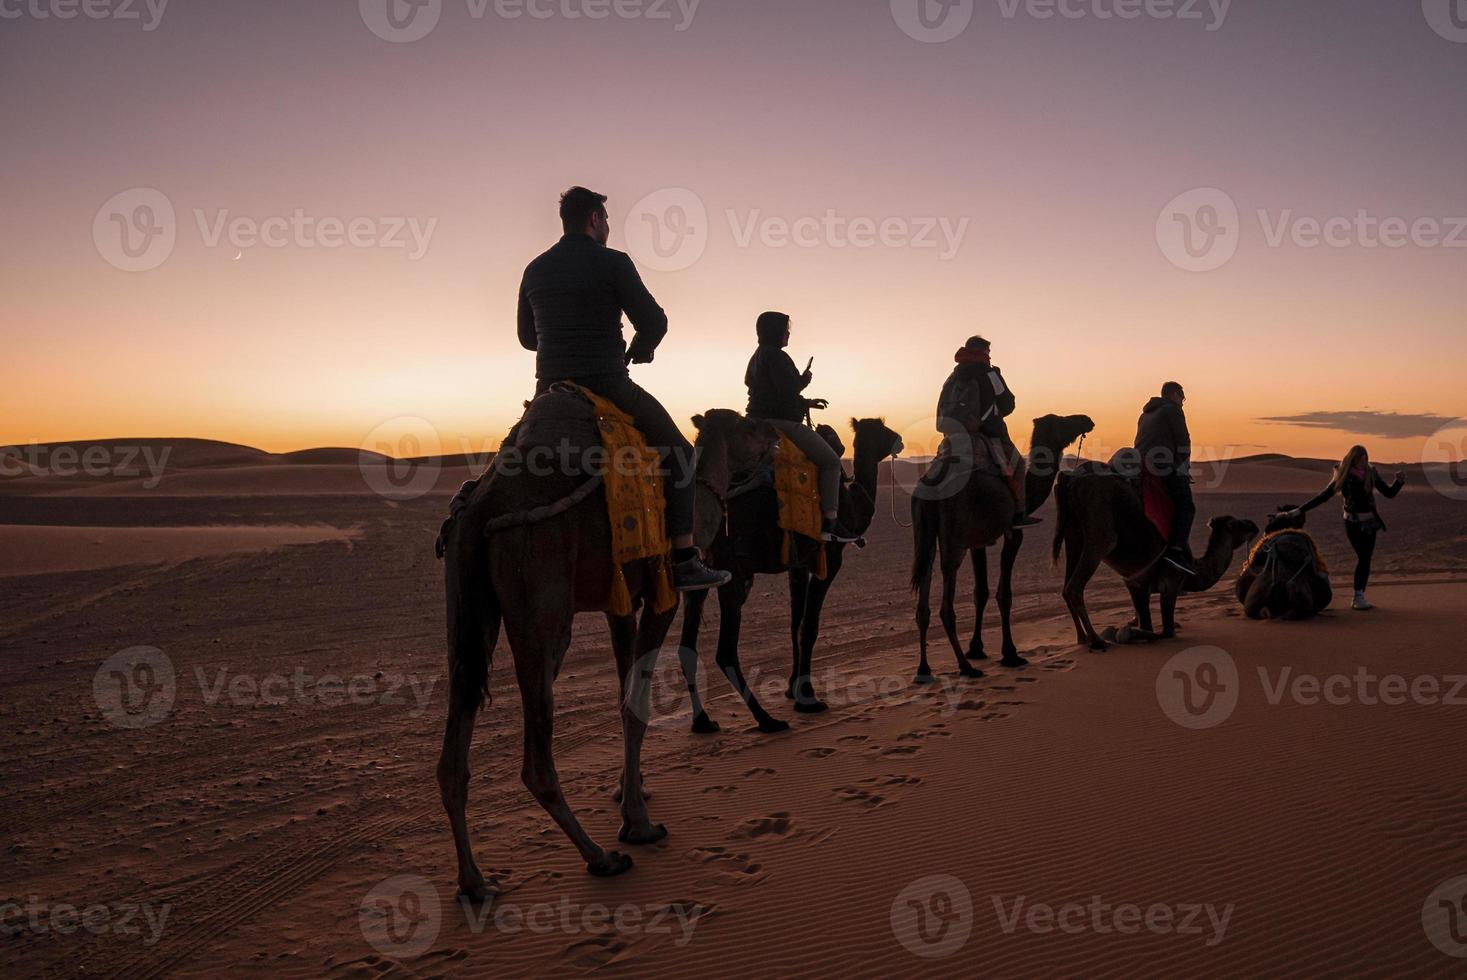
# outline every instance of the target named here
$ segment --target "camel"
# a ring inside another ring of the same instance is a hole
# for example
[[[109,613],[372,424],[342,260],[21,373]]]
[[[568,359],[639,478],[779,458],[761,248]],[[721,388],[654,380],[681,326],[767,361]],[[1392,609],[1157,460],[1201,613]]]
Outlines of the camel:
[[[1310,618],[1327,608],[1333,597],[1329,576],[1319,561],[1315,546],[1303,530],[1306,516],[1284,517],[1284,513],[1296,509],[1282,504],[1276,513],[1271,515],[1264,531],[1270,538],[1263,543],[1245,567],[1236,584],[1236,594],[1248,618],[1256,620],[1274,618],[1293,621]]]
[[[785,693],[799,713],[819,713],[828,708],[815,694],[810,678],[812,654],[818,638],[823,606],[842,565],[846,544],[797,538],[787,561],[784,556],[784,533],[778,526],[778,503],[772,486],[735,495],[728,503],[728,523],[709,548],[709,565],[734,573],[733,581],[718,591],[720,620],[715,663],[745,703],[763,734],[788,730],[789,723],[775,718],[762,706],[744,677],[738,654],[742,611],[756,574],[788,573],[791,600],[793,667]],[[859,534],[868,530],[874,514],[879,463],[902,450],[901,437],[876,418],[850,420],[855,437],[854,483],[846,482],[841,489],[840,523]],[[692,732],[700,734],[716,733],[721,727],[706,714],[696,682],[698,636],[707,593],[689,595],[683,621],[680,655],[692,709]],[[818,548],[824,546],[827,566],[826,579],[814,579],[810,571]],[[840,439],[828,426],[819,427],[829,443],[843,451]]]
[[[1168,542],[1146,516],[1140,493],[1128,479],[1099,464],[1086,464],[1069,474],[1060,474],[1056,492],[1058,511],[1052,558],[1058,562],[1062,547],[1067,555],[1063,595],[1076,626],[1077,642],[1099,652],[1110,646],[1094,629],[1084,600],[1085,587],[1103,562],[1124,578],[1136,612],[1134,624],[1116,632],[1115,640],[1122,643],[1173,638],[1176,634],[1175,607],[1180,594],[1207,592],[1225,575],[1237,550],[1257,536],[1259,528],[1253,522],[1219,515],[1208,522],[1210,534],[1207,550],[1195,564],[1196,576],[1189,576],[1159,561]],[[1163,621],[1161,634],[1154,633],[1149,598],[1159,593]]]
[[[469,777],[468,759],[476,715],[488,695],[490,659],[502,624],[512,652],[523,708],[523,783],[579,850],[591,874],[609,878],[631,868],[631,857],[603,849],[582,828],[562,793],[552,756],[553,686],[570,643],[572,620],[577,612],[606,611],[620,680],[624,762],[620,792],[622,823],[618,840],[633,845],[652,844],[666,836],[666,827],[650,823],[640,766],[641,747],[650,714],[648,681],[658,652],[675,617],[676,607],[658,615],[641,599],[654,571],[649,561],[622,566],[628,589],[643,613],[620,617],[609,612],[613,578],[610,523],[600,477],[526,466],[510,469],[499,464],[508,456],[533,461],[524,451],[539,446],[570,447],[579,452],[601,445],[588,404],[575,395],[554,391],[535,400],[497,457],[488,477],[464,488],[440,539],[440,554],[445,558],[450,682],[449,709],[437,777],[457,852],[459,894],[479,903],[493,898],[473,857],[466,818]],[[710,536],[723,518],[720,502],[727,492],[731,472],[747,469],[772,450],[778,436],[772,428],[724,409],[696,417],[699,530]]]
[[[938,460],[911,498],[915,552],[911,584],[917,596],[916,618],[919,634],[920,659],[914,682],[924,684],[935,682],[927,657],[927,634],[930,622],[930,595],[933,565],[940,549],[943,590],[939,616],[957,659],[960,676],[974,678],[985,676],[968,661],[987,659],[982,634],[983,620],[990,597],[986,549],[1004,539],[997,596],[1002,628],[1002,666],[1017,668],[1029,662],[1018,654],[1011,632],[1012,570],[1023,541],[1022,529],[1012,527],[1017,506],[1007,481],[998,474],[960,469],[955,474],[963,485],[954,487],[953,472],[941,479],[944,464]],[[1035,419],[1025,486],[1027,514],[1036,512],[1050,496],[1062,454],[1070,445],[1095,429],[1093,421],[1085,415],[1062,416],[1048,415]],[[966,554],[971,556],[974,571],[976,618],[973,635],[966,654],[959,643],[954,605],[957,575]]]

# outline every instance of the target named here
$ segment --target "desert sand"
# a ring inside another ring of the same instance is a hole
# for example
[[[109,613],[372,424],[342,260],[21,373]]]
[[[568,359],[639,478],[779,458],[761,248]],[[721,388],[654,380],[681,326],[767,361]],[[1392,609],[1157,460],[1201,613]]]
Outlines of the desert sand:
[[[431,542],[449,496],[470,469],[443,467],[426,496],[392,501],[370,491],[357,467],[329,453],[285,458],[195,447],[191,461],[159,482],[24,477],[0,482],[0,643],[7,679],[0,696],[6,812],[0,891],[8,975],[509,976],[954,975],[1441,975],[1461,968],[1436,922],[1438,887],[1467,871],[1467,789],[1454,765],[1467,749],[1467,686],[1454,691],[1467,631],[1467,508],[1418,481],[1386,510],[1371,614],[1345,609],[1351,560],[1333,507],[1311,521],[1335,577],[1336,606],[1311,623],[1256,623],[1242,619],[1227,576],[1214,592],[1182,600],[1180,639],[1096,654],[1077,646],[1048,554],[1052,506],[1020,557],[1015,637],[1032,666],[959,681],[938,632],[935,687],[911,686],[917,643],[906,582],[911,543],[881,500],[869,548],[852,554],[828,606],[814,677],[830,713],[798,717],[777,696],[790,662],[784,582],[761,578],[744,616],[743,664],[791,732],[761,736],[720,677],[706,681],[720,735],[692,737],[671,649],[657,678],[657,718],[644,749],[653,817],[671,830],[659,846],[632,849],[637,867],[619,879],[595,880],[519,782],[519,704],[508,647],[495,651],[491,703],[478,722],[469,813],[480,862],[502,892],[487,915],[454,902],[454,856],[434,777],[446,694],[442,583]],[[600,617],[582,616],[557,692],[557,762],[567,794],[591,833],[613,847],[621,747],[614,669]],[[1224,513],[1253,519],[1323,483],[1328,466],[1275,459],[1238,463],[1200,497],[1201,519]],[[104,662],[147,647],[153,687],[173,681],[145,728],[119,724]],[[1210,709],[1179,714],[1178,654],[1225,667]],[[1116,577],[1103,568],[1090,592],[1097,625],[1123,623],[1131,610]],[[89,930],[63,912],[102,907],[112,926]],[[965,572],[958,617],[964,638],[973,624]]]

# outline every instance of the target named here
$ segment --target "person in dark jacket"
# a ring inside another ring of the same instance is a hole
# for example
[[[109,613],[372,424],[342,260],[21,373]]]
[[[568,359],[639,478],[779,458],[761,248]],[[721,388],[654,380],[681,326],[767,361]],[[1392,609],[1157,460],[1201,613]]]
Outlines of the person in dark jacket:
[[[1397,472],[1393,483],[1387,486],[1378,471],[1371,465],[1366,447],[1356,445],[1350,450],[1339,465],[1331,482],[1321,493],[1301,507],[1285,513],[1291,517],[1305,513],[1325,503],[1339,493],[1343,498],[1346,535],[1357,556],[1357,564],[1354,575],[1354,597],[1352,608],[1359,611],[1367,611],[1375,607],[1365,598],[1378,534],[1387,528],[1376,507],[1375,491],[1379,491],[1389,499],[1395,498],[1404,486],[1404,475]]]
[[[1191,486],[1190,467],[1192,446],[1183,406],[1187,400],[1181,383],[1170,381],[1163,386],[1160,396],[1152,398],[1144,408],[1138,423],[1135,448],[1146,470],[1163,482],[1174,504],[1172,531],[1163,560],[1190,576],[1196,574],[1191,564],[1189,541],[1196,513]]]
[[[628,363],[649,364],[668,329],[667,316],[644,285],[629,255],[607,247],[610,229],[605,196],[574,186],[561,197],[560,208],[564,237],[526,267],[519,293],[518,334],[522,346],[536,353],[537,396],[558,382],[571,381],[592,391],[631,415],[650,446],[659,451],[668,477],[664,480],[667,530],[673,546],[673,582],[678,591],[695,591],[721,586],[731,580],[730,574],[710,569],[701,562],[693,543],[695,478],[692,448],[660,402],[629,379]],[[636,332],[629,348],[624,341],[621,318],[625,312]]]
[[[1012,441],[1005,419],[1015,411],[1017,401],[998,368],[991,364],[991,343],[975,335],[954,356],[956,365],[942,388],[937,409],[938,428],[946,438],[949,449],[962,458],[975,459],[980,438],[996,444],[1017,505],[1015,526],[1024,527],[1038,525],[1040,521],[1026,514],[1026,470],[1024,458]]]
[[[839,495],[843,471],[839,455],[816,431],[805,424],[809,408],[825,409],[827,405],[824,399],[806,399],[803,394],[813,378],[810,366],[801,374],[785,349],[790,339],[791,318],[785,313],[767,312],[759,317],[756,326],[758,346],[747,367],[745,381],[749,391],[748,415],[766,420],[795,444],[820,470],[820,493],[823,516],[822,538],[827,541],[852,542],[860,537],[842,526],[838,521]]]

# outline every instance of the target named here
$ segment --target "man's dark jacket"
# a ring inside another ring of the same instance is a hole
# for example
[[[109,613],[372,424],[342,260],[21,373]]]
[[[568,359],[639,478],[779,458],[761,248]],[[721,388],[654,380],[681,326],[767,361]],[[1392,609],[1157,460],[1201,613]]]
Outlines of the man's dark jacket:
[[[628,254],[606,247],[585,234],[570,234],[530,263],[525,272],[519,294],[518,337],[524,348],[537,352],[536,378],[553,381],[625,375],[628,352],[638,363],[649,359],[668,330],[667,316],[646,288]],[[630,348],[624,343],[621,318],[624,311],[636,331]]]
[[[947,424],[941,420],[950,420],[968,432],[1005,440],[1010,438],[1005,419],[1016,410],[1015,396],[1004,380],[998,368],[976,364],[964,364],[955,368],[943,386],[937,409],[940,427]]]
[[[761,343],[748,364],[745,381],[749,391],[748,415],[759,418],[802,422],[806,416],[807,402],[802,393],[812,379],[800,373],[789,354],[777,343]]]
[[[1156,475],[1166,477],[1175,474],[1186,475],[1190,472],[1191,442],[1183,408],[1172,401],[1161,397],[1153,397],[1145,407],[1138,423],[1135,447],[1144,465]]]

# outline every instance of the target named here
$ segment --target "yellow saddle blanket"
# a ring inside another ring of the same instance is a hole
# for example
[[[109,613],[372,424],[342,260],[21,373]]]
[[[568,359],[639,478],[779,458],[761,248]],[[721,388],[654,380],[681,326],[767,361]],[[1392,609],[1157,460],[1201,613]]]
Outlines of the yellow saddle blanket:
[[[603,472],[613,551],[612,586],[609,612],[614,615],[629,616],[634,608],[622,566],[645,559],[654,559],[652,579],[647,588],[649,606],[659,614],[677,605],[670,575],[670,543],[666,532],[664,486],[659,453],[647,445],[644,435],[637,429],[631,416],[588,389],[566,382],[561,386],[584,396],[593,406],[596,425],[606,457]]]
[[[779,527],[786,532],[783,548],[783,560],[787,565],[790,559],[790,534],[799,534],[819,544],[813,575],[822,581],[827,575],[826,555],[822,540],[823,514],[819,489],[819,468],[782,432],[774,457],[774,483],[778,501]]]
[[[1288,535],[1298,535],[1304,538],[1310,545],[1314,553],[1314,558],[1317,569],[1321,574],[1328,575],[1329,571],[1317,544],[1310,534],[1300,529],[1283,529],[1264,536],[1254,545],[1243,567],[1244,575],[1252,570],[1254,566],[1269,544],[1278,538]]]

